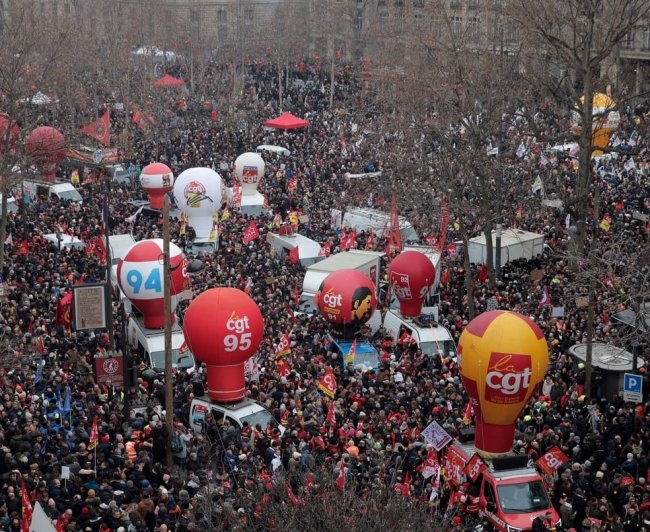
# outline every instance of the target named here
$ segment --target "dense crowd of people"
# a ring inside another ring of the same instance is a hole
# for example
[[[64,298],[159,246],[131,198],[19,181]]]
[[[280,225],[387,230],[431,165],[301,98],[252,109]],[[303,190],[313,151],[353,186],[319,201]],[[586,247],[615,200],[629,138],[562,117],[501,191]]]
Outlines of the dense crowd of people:
[[[113,121],[135,130],[136,141],[126,161],[134,173],[131,184],[111,186],[110,233],[132,233],[136,240],[160,236],[158,220],[142,215],[133,220],[134,209],[125,200],[145,197],[138,184],[138,170],[155,160],[168,164],[176,175],[190,166],[213,166],[230,186],[235,156],[262,144],[279,144],[291,150],[291,156],[264,154],[267,170],[260,187],[272,212],[256,217],[261,236],[248,245],[239,245],[249,218],[234,211],[221,224],[219,252],[201,256],[205,268],[191,276],[194,294],[213,286],[246,287],[265,317],[265,336],[256,356],[261,374],[249,383],[247,394],[265,406],[284,427],[236,427],[207,417],[203,434],[194,434],[189,425],[190,401],[201,392],[204,367],[191,374],[177,373],[174,381],[175,465],[165,467],[168,437],[163,417],[165,392],[161,377],[142,373],[128,393],[128,412],[121,392],[95,384],[93,355],[110,347],[109,334],[77,332],[56,323],[57,302],[75,283],[103,282],[106,268],[84,250],[48,246],[42,235],[59,230],[86,240],[102,234],[102,180],[81,184],[82,204],[30,198],[9,216],[3,276],[4,290],[0,312],[4,346],[0,411],[0,529],[21,531],[23,483],[28,494],[62,530],[105,532],[206,530],[213,519],[241,531],[263,517],[269,492],[286,478],[297,498],[328,476],[345,475],[345,489],[361,497],[378,490],[398,490],[416,505],[428,505],[432,515],[443,515],[452,489],[420,474],[429,449],[419,433],[434,419],[454,436],[463,428],[466,399],[455,357],[427,356],[414,344],[387,342],[382,330],[372,338],[383,360],[377,372],[346,370],[329,349],[328,325],[319,315],[293,317],[294,295],[304,270],[266,244],[266,234],[274,228],[274,214],[296,209],[309,216],[298,231],[338,252],[340,232],[331,226],[330,208],[347,204],[379,204],[389,196],[379,177],[351,182],[344,174],[385,168],[382,152],[366,144],[364,132],[377,126],[377,113],[366,100],[360,82],[349,68],[340,72],[332,110],[329,106],[329,78],[312,63],[293,73],[296,83],[285,91],[283,107],[311,121],[308,129],[287,134],[263,130],[259,124],[278,113],[277,73],[269,65],[249,64],[244,88],[219,118],[186,93],[184,107],[160,115],[160,123],[139,131],[125,116]],[[535,459],[557,444],[569,459],[549,482],[552,499],[566,529],[636,532],[650,526],[650,401],[634,405],[600,392],[596,373],[591,398],[584,396],[585,368],[569,354],[569,347],[587,340],[586,282],[566,257],[572,229],[563,209],[538,202],[513,213],[513,224],[546,235],[545,252],[532,260],[507,262],[496,285],[474,281],[474,315],[484,311],[496,300],[498,307],[533,317],[547,336],[551,363],[543,385],[517,422],[514,449]],[[647,264],[648,224],[632,213],[650,214],[644,108],[629,108],[616,135],[623,154],[596,163],[602,210],[612,225],[598,243],[614,257],[597,284],[595,341],[617,343],[625,331],[612,318],[631,279]],[[465,263],[446,252],[439,321],[458,339],[470,318],[465,291]],[[575,173],[571,156],[547,162],[514,156],[512,162],[541,175],[548,192],[567,199],[573,192]],[[428,204],[410,196],[405,185],[402,200],[422,238],[430,232]],[[318,389],[319,380],[330,367],[338,383],[331,422],[329,401]],[[289,371],[280,371],[275,354],[282,334],[290,336]],[[115,344],[122,345],[120,322],[124,317],[114,305]],[[170,224],[174,242],[185,245],[178,218]],[[96,449],[88,450],[95,418],[99,439]],[[384,250],[387,235],[374,235],[373,249]],[[178,95],[165,95],[159,105],[176,107]],[[287,181],[298,176],[298,191],[288,192]],[[359,232],[356,245],[364,249],[369,234]],[[451,217],[448,242],[459,237]],[[626,257],[644,257],[647,263],[629,264]],[[539,304],[547,288],[551,304]],[[143,363],[134,351],[132,365]],[[462,530],[462,521],[449,525]]]

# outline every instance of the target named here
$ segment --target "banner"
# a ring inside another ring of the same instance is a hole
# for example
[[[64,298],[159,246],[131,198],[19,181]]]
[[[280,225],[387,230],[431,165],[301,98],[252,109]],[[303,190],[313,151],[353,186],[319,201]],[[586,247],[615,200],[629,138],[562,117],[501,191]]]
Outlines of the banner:
[[[454,446],[448,447],[443,459],[443,466],[445,473],[445,477],[448,482],[451,481],[457,485],[462,485],[464,481],[464,473],[463,471],[466,463],[464,457],[458,449]]]
[[[290,343],[289,334],[285,332],[281,337],[274,354],[276,358],[279,358],[291,354],[291,348]]]
[[[81,132],[97,140],[106,147],[110,142],[110,126],[109,111],[107,110],[100,118],[82,128]]]
[[[97,445],[99,441],[98,429],[97,422],[97,416],[94,416],[93,423],[91,429],[89,441],[87,447],[88,450],[90,451],[94,450]]]
[[[243,234],[243,243],[248,244],[260,236],[259,230],[255,222],[256,221],[251,221],[244,231]]]
[[[349,351],[346,356],[345,361],[346,366],[349,364],[353,364],[355,359],[357,343],[356,339],[354,339]]]
[[[433,446],[436,451],[439,451],[447,445],[453,439],[445,430],[442,426],[435,421],[433,421],[422,431],[421,435],[427,442]]]
[[[540,457],[535,463],[545,475],[552,476],[561,466],[569,461],[568,457],[566,456],[558,446],[554,446]]]
[[[475,453],[469,461],[464,467],[463,471],[467,476],[471,482],[475,482],[478,477],[481,473],[487,469],[487,466],[483,460]]]
[[[106,249],[104,241],[98,236],[93,236],[86,244],[86,253],[89,255],[93,255],[97,257],[100,261],[100,262],[105,264],[106,258]]]
[[[337,385],[333,371],[330,367],[326,372],[324,376],[320,380],[318,386],[319,390],[332,399],[334,398],[337,389]]]
[[[57,304],[56,319],[56,325],[59,326],[70,327],[72,320],[72,307],[73,299],[72,292],[67,292],[64,296],[60,298]]]
[[[423,465],[421,473],[424,478],[427,479],[438,473],[439,465],[437,454],[437,450],[429,449],[428,454]]]
[[[295,247],[289,251],[288,255],[289,261],[291,264],[295,264],[299,262],[299,247],[297,246]]]
[[[95,356],[94,360],[97,379],[97,384],[103,384],[114,387],[116,389],[123,389],[124,379],[124,368],[123,357],[121,354],[117,354],[111,357],[105,355]]]

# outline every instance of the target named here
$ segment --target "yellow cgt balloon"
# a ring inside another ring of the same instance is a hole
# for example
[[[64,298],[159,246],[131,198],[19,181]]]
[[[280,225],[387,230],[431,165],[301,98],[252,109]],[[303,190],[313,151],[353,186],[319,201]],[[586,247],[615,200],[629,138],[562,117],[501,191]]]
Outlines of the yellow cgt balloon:
[[[461,335],[458,348],[461,375],[475,413],[476,427],[475,447],[478,453],[486,459],[509,453],[512,449],[515,422],[546,373],[548,365],[548,347],[540,328],[529,318],[518,313],[498,310],[481,314],[468,324]]]

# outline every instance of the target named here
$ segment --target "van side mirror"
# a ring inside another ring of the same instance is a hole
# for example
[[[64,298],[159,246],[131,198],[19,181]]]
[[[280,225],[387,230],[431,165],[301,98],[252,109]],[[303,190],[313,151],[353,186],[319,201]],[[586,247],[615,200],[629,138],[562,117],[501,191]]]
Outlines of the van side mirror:
[[[488,511],[493,513],[497,511],[497,509],[496,505],[494,501],[488,501],[486,507]]]

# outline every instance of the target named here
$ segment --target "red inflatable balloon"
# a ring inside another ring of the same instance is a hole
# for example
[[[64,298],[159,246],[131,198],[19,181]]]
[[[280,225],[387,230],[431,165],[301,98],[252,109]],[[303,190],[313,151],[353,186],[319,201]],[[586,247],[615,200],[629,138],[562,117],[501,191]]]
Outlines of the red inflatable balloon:
[[[8,115],[0,113],[0,155],[2,155],[8,150],[13,149],[19,137],[20,131],[17,123],[14,120],[8,137],[6,138],[9,125],[12,121]]]
[[[435,268],[429,259],[421,253],[416,251],[404,251],[391,262],[389,268],[389,282],[400,304],[400,313],[406,317],[416,317],[420,315],[423,301],[435,281]]]
[[[323,317],[336,326],[337,330],[343,330],[347,333],[353,333],[372,316],[377,304],[374,284],[368,276],[356,270],[350,269],[336,271],[328,275],[322,283],[314,297],[315,304]]]
[[[33,159],[36,167],[45,181],[55,181],[58,168],[65,154],[65,141],[63,136],[57,129],[47,126],[41,126],[32,131],[26,140],[26,149],[28,153]]]
[[[186,341],[191,352],[201,361],[207,364],[208,396],[215,401],[232,402],[242,399],[245,395],[244,365],[248,358],[255,353],[263,337],[264,323],[260,309],[254,301],[241,290],[225,287],[210,289],[202,293],[191,302],[184,316],[183,327]]]
[[[117,272],[117,280],[122,291],[135,307],[142,313],[145,327],[151,329],[159,329],[164,327],[163,239],[150,239],[138,242],[132,246],[118,263]],[[170,242],[170,260],[171,278],[170,293],[172,297],[172,323],[175,319],[173,312],[178,301],[178,295],[186,288],[189,281],[183,251],[174,244]]]
[[[172,190],[174,182],[174,177],[171,169],[167,165],[157,162],[148,165],[144,167],[140,176],[140,182],[143,190],[148,193],[151,208],[159,210],[163,208],[163,199],[165,194]]]

